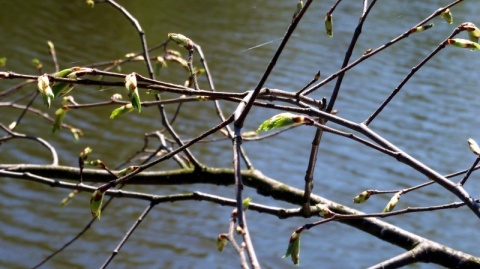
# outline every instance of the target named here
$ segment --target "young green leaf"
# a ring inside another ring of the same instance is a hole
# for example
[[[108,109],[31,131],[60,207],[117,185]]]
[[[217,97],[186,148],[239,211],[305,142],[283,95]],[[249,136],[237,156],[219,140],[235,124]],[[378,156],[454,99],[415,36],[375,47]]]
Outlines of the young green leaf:
[[[292,261],[295,265],[299,265],[300,242],[300,235],[302,230],[297,229],[291,236],[289,240],[289,242],[287,250],[285,254],[282,258],[285,258],[291,256]]]
[[[217,238],[217,247],[218,251],[222,252],[225,247],[228,243],[228,238],[226,234],[220,234]]]
[[[73,88],[74,84],[67,82],[54,82],[52,89],[53,92],[55,97],[59,97],[64,96],[70,92]],[[54,74],[55,77],[64,78],[73,78],[71,79],[77,78],[76,73],[76,71],[82,70],[81,69],[80,67],[73,67],[71,68],[65,69],[58,72]]]
[[[458,39],[449,39],[447,40],[447,44],[462,48],[469,48],[473,50],[478,49],[480,49],[480,45],[477,43],[469,40],[456,38]]]
[[[136,73],[128,74],[125,78],[125,86],[128,92],[128,96],[132,105],[140,114],[141,110],[141,104],[138,90],[137,85]]]
[[[252,198],[248,197],[244,199],[243,202],[243,209],[245,212],[248,208],[251,201],[251,199]]]
[[[138,89],[137,87],[135,90],[129,93],[129,98],[133,107],[140,113],[141,111],[141,103],[139,94]]]
[[[5,57],[1,57],[0,60],[0,67],[4,67],[5,66],[7,62],[7,58]]]
[[[38,80],[37,87],[41,95],[45,105],[49,108],[50,108],[52,100],[54,99],[54,94],[50,86],[50,82],[47,73],[43,75],[38,77]]]
[[[56,115],[54,123],[52,127],[52,133],[54,133],[61,128],[61,124],[62,124],[65,117],[69,109],[67,106],[63,106],[56,111],[55,114]]]
[[[134,110],[133,105],[130,103],[127,104],[113,110],[110,116],[110,119],[114,119],[119,116],[130,112]]]
[[[92,216],[97,218],[100,219],[102,202],[103,202],[104,194],[105,193],[98,189],[92,194],[90,201],[90,207]]]
[[[447,22],[450,24],[454,23],[453,22],[453,17],[451,11],[448,9],[444,10],[441,14],[441,17]]]
[[[257,132],[262,131],[268,131],[274,129],[291,125],[304,123],[305,119],[304,116],[297,115],[292,113],[285,112],[285,113],[278,114],[269,119],[265,121],[258,127]]]

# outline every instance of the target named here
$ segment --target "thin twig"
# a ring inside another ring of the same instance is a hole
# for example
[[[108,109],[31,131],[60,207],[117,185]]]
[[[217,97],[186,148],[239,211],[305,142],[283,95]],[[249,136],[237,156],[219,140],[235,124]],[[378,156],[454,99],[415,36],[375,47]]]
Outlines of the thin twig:
[[[447,44],[447,40],[455,36],[461,31],[458,26],[452,33],[449,37],[440,43],[435,50],[431,53],[416,66],[412,68],[405,78],[401,81],[399,85],[395,88],[382,104],[364,121],[364,124],[368,126],[381,112],[389,103],[415,73],[419,70],[431,59],[440,51],[445,48]]]
[[[458,185],[462,186],[464,185],[471,174],[475,169],[475,168],[478,164],[480,161],[480,156],[477,156],[477,157],[470,168],[469,168],[467,172],[460,182],[459,181]]]
[[[40,144],[49,150],[52,156],[52,165],[58,165],[59,160],[58,159],[58,155],[55,149],[52,145],[42,138],[39,137],[22,134],[15,132],[12,131],[7,127],[0,123],[0,128],[2,129],[9,134],[9,136],[1,138],[0,137],[0,141],[6,141],[10,139],[14,139],[18,138],[31,140],[39,142]]]
[[[102,269],[106,268],[113,259],[118,253],[123,245],[125,244],[128,239],[133,233],[150,211],[156,204],[154,203],[150,203],[140,216],[135,222],[129,230],[124,236],[120,242],[111,254],[100,268],[102,268]]]
[[[347,66],[329,76],[322,81],[314,85],[309,88],[298,93],[301,95],[308,95],[339,76],[340,74],[344,73],[365,60],[380,52],[405,38],[409,37],[411,33],[410,29],[405,32],[399,36],[395,38],[383,45],[377,48],[372,50],[367,54],[363,55],[353,62]],[[453,6],[458,4],[464,0],[457,0],[439,9],[438,9],[429,16],[411,28],[415,28],[425,24],[431,20],[435,17],[439,15],[445,10]]]

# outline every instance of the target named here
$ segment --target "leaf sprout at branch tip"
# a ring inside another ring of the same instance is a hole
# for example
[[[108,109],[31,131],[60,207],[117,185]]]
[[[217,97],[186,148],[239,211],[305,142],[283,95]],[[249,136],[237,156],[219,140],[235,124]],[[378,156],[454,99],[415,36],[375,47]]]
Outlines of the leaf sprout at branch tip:
[[[292,261],[295,265],[299,265],[300,244],[300,239],[301,231],[296,230],[298,231],[293,232],[289,240],[289,242],[287,250],[285,254],[282,258],[285,258],[291,256]]]
[[[477,145],[476,141],[471,138],[470,137],[467,141],[468,144],[471,151],[478,156],[480,156],[480,148],[478,144]]]
[[[305,121],[305,117],[300,115],[292,114],[294,113],[284,112],[286,113],[281,113],[274,116],[270,118],[265,121],[258,127],[257,132],[262,131],[267,131],[282,127],[283,127],[295,124],[303,124]]]

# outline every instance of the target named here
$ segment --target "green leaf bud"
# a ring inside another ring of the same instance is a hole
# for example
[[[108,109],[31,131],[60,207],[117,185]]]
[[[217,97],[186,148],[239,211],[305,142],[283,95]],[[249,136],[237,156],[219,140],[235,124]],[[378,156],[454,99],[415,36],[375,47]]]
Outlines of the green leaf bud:
[[[444,10],[441,14],[441,17],[447,22],[450,24],[454,23],[453,22],[453,17],[451,12],[450,9],[448,9]]]
[[[119,116],[130,112],[134,110],[133,104],[129,103],[113,110],[110,116],[110,119],[114,119]]]
[[[242,205],[243,203],[243,209],[245,212],[248,208],[251,201],[251,199],[252,198],[248,197],[244,199]]]
[[[325,23],[326,34],[331,38],[333,37],[333,19],[332,14],[328,13],[324,19]]]
[[[51,103],[54,98],[54,94],[50,86],[50,82],[47,73],[43,75],[38,77],[38,80],[37,87],[41,95],[45,105],[49,108],[51,105]]]
[[[304,116],[302,116],[287,112],[285,113],[278,114],[265,121],[258,127],[257,132],[262,131],[268,131],[274,129],[291,125],[296,124],[302,124],[306,121],[305,120]]]
[[[140,114],[141,110],[141,104],[138,90],[137,85],[136,73],[135,72],[130,74],[125,77],[125,86],[128,92],[128,96],[132,105]]]
[[[368,200],[371,194],[371,192],[369,191],[364,191],[358,195],[355,198],[354,196],[353,202],[356,203],[363,203],[367,201],[365,200]]]
[[[117,173],[117,176],[120,177],[124,176],[132,172],[139,167],[137,166],[130,166],[121,170]]]
[[[318,213],[321,217],[328,218],[332,217],[334,214],[326,205],[322,204],[316,204],[315,206],[318,210],[319,211]]]
[[[293,19],[295,19],[302,9],[303,9],[304,5],[302,0],[299,0],[296,6],[296,9],[293,15]]]
[[[32,62],[34,66],[37,70],[41,70],[43,67],[42,63],[36,58],[35,57],[32,61]]]
[[[62,107],[56,110],[55,115],[56,116],[55,119],[52,129],[52,133],[54,133],[61,128],[61,126],[69,108],[66,106],[62,106]]]
[[[185,36],[181,34],[173,33],[168,33],[168,38],[176,43],[177,45],[182,46],[188,50],[192,50],[194,47],[193,43],[190,39]]]
[[[456,38],[458,39],[447,39],[447,44],[462,48],[468,48],[473,50],[478,49],[480,49],[480,45],[477,43],[469,40]]]
[[[470,22],[465,22],[467,23],[462,23],[459,28],[463,30],[466,30],[469,36],[469,39],[470,41],[478,43],[478,39],[480,38],[480,31],[476,26],[476,25]]]
[[[225,247],[228,243],[228,238],[226,234],[220,234],[217,238],[217,247],[218,251],[222,252]]]
[[[73,88],[74,84],[67,82],[54,82],[53,87],[52,85],[52,90],[55,96],[55,97],[59,97],[64,96],[70,92]],[[79,71],[83,68],[77,67],[73,67],[71,68],[65,69],[58,72],[54,74],[55,77],[66,78],[70,78],[74,79],[77,78],[76,73],[76,71]]]
[[[467,141],[468,144],[471,151],[478,156],[480,156],[480,148],[476,142],[476,141],[471,138],[470,137]]]
[[[74,137],[75,140],[78,141],[81,135],[82,137],[83,135],[83,131],[79,129],[75,128],[70,128],[70,131]]]
[[[430,24],[417,27],[410,29],[410,33],[417,33],[422,32],[429,29],[433,27],[434,25],[435,24],[431,23]]]
[[[82,150],[79,156],[79,158],[80,158],[84,161],[88,158],[89,154],[93,153],[91,152],[93,151],[91,147],[86,147],[86,148]]]
[[[105,166],[104,162],[98,159],[97,160],[87,161],[83,162],[87,165],[88,165],[98,168],[104,169],[105,167]]]
[[[289,240],[289,242],[287,250],[285,254],[282,258],[285,258],[291,256],[292,261],[295,265],[299,265],[300,242],[300,232],[295,231],[291,236]]]
[[[384,209],[383,212],[388,212],[392,211],[399,201],[401,194],[401,192],[398,192],[394,194],[394,195]]]
[[[95,4],[94,0],[85,0],[87,5],[92,8],[93,8]]]
[[[90,207],[92,216],[97,218],[100,219],[101,212],[101,208],[104,196],[104,192],[103,192],[99,189],[97,189],[92,195],[90,201]]]
[[[70,192],[68,196],[61,200],[60,205],[61,207],[62,205],[62,207],[67,205],[74,197],[74,196],[80,192],[78,189],[76,189],[71,192]]]

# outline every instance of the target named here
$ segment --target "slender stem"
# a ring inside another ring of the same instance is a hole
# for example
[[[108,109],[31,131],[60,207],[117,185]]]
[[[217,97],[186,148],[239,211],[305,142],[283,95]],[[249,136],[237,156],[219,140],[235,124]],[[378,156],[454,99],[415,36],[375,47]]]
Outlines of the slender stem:
[[[153,203],[150,203],[140,216],[135,222],[129,230],[124,236],[120,242],[111,254],[100,268],[104,269],[105,268],[106,268],[113,259],[119,252],[121,248],[126,242],[143,220],[148,214],[152,208],[157,204]]]
[[[194,44],[195,47],[200,57],[200,59],[204,68],[208,83],[211,91],[214,92],[216,91],[212,76],[211,75],[207,62],[206,58],[203,53],[201,46]],[[248,169],[253,169],[253,166],[251,162],[246,154],[243,147],[241,147],[240,152],[245,163]],[[225,117],[220,104],[221,103],[216,100],[214,102],[217,114],[222,121],[225,121]],[[225,128],[230,139],[233,139],[234,134],[230,127],[227,125]]]
[[[312,146],[310,150],[309,162],[308,163],[307,168],[304,179],[305,181],[303,201],[302,208],[306,216],[310,216],[310,197],[314,186],[313,177],[316,165],[318,150],[321,138],[323,134],[323,128],[318,128],[315,133],[315,135],[312,142]],[[320,120],[322,125],[326,123],[325,119],[321,118]]]
[[[372,50],[367,54],[363,55],[353,62],[347,66],[329,76],[322,81],[314,85],[309,88],[298,93],[301,95],[307,95],[313,92],[329,82],[336,78],[341,74],[344,73],[360,63],[378,53],[409,36],[410,36],[411,32],[410,33],[410,29],[405,32],[401,35],[393,39],[387,43],[381,46],[376,49]],[[439,9],[438,9],[429,16],[420,22],[416,25],[411,28],[413,28],[423,25],[442,13],[446,9],[458,4],[464,0],[457,0]]]
[[[129,21],[133,24],[140,36],[141,41],[143,50],[143,55],[145,59],[149,76],[152,80],[156,80],[154,74],[149,55],[148,48],[144,32],[141,27],[138,21],[124,8],[112,0],[105,0],[119,10],[126,16]],[[160,114],[162,119],[162,123],[167,130],[181,147],[183,146],[183,142],[174,130],[171,125],[168,119],[164,106],[160,104],[158,106]],[[200,163],[193,155],[187,147],[184,152],[189,158],[192,163],[196,169],[201,169],[202,165]],[[161,100],[160,94],[156,94],[155,97],[157,101]]]
[[[414,68],[413,67],[409,73],[391,93],[383,103],[364,121],[364,124],[368,126],[381,112],[389,103],[416,72],[438,53],[440,50],[444,49],[447,44],[447,39],[452,38],[460,32],[460,28],[456,28],[453,32],[448,38],[441,42],[439,46],[416,66]]]
[[[155,160],[140,166],[135,170],[129,174],[112,181],[102,187],[107,187],[111,188],[130,179],[137,174],[157,164],[170,158],[189,147],[197,142],[221,129],[225,126],[233,121],[233,114],[225,121],[219,124],[207,131],[195,138],[186,143],[182,146],[170,152]]]
[[[15,126],[12,130],[14,130],[16,126],[18,126],[25,115],[26,113],[29,109],[33,103],[33,102],[39,94],[39,91],[35,91],[35,93],[33,97],[25,107],[26,108],[22,110],[22,112],[18,118],[17,118]]]
[[[149,52],[146,40],[145,34],[139,23],[137,19],[130,14],[125,8],[114,1],[112,0],[106,0],[106,2],[110,4],[120,11],[120,12],[126,16],[129,21],[133,24],[137,31],[140,36],[141,44],[142,44],[143,56],[145,60],[147,66],[147,70],[149,74],[150,78],[154,79],[154,74],[149,55]]]
[[[58,159],[58,155],[55,149],[52,145],[42,138],[18,133],[12,131],[7,127],[0,123],[0,128],[7,132],[10,136],[2,138],[0,138],[0,141],[5,141],[11,139],[18,138],[31,140],[39,142],[39,143],[50,151],[52,156],[52,165],[58,165],[59,161]]]
[[[464,185],[471,174],[475,169],[475,168],[480,161],[480,156],[478,156],[475,161],[474,161],[472,165],[468,170],[464,177],[462,179],[458,184],[461,186],[463,186]]]
[[[358,24],[352,37],[352,39],[345,55],[343,63],[341,69],[343,69],[347,66],[352,54],[358,39],[360,36],[362,31],[363,25],[367,17],[370,10],[372,9],[376,2],[376,0],[374,0],[369,6],[367,10],[363,12],[361,16]],[[346,72],[342,72],[338,77],[337,81],[330,99],[326,109],[327,114],[332,111],[342,83],[345,73]]]
[[[243,217],[244,223],[244,225],[242,234],[244,241],[246,244],[246,249],[253,269],[259,269],[261,268],[257,257],[254,248],[251,238],[250,233],[248,229],[248,225],[247,225],[245,216]]]
[[[311,193],[314,185],[313,182],[314,173],[318,152],[319,147],[323,132],[323,129],[317,129],[313,140],[308,164],[307,169],[305,176],[305,192],[303,200],[303,209],[305,210],[305,214],[308,215],[309,213],[310,204],[309,202]],[[353,52],[353,50],[362,31],[363,25],[368,15],[368,13],[373,7],[377,0],[374,0],[370,5],[368,9],[362,13],[360,20],[352,37],[352,39],[345,55],[342,67],[343,69],[347,66]],[[341,73],[338,78],[334,89],[329,102],[325,110],[328,114],[332,111],[342,83],[345,73]],[[326,122],[325,119],[320,119],[321,123],[323,126]],[[340,2],[338,2],[332,7],[332,11],[336,6]]]
[[[240,146],[242,142],[242,136],[241,138],[240,128],[235,126],[234,130],[233,147],[233,163],[235,180],[236,192],[236,199],[238,219],[238,225],[242,228],[244,228],[243,199],[242,200],[243,182],[241,173],[240,156],[239,152],[240,150]]]
[[[292,21],[284,36],[281,43],[277,49],[261,79],[260,80],[253,92],[252,99],[251,97],[241,114],[236,118],[235,123],[236,126],[243,127],[243,123],[251,108],[255,100],[263,86],[266,81],[273,70],[275,66],[277,61],[282,53],[288,41],[295,30],[299,22],[305,13],[308,9],[313,0],[307,0],[304,6],[299,13],[295,17]]]

